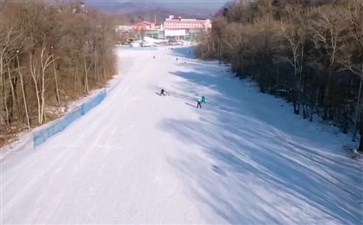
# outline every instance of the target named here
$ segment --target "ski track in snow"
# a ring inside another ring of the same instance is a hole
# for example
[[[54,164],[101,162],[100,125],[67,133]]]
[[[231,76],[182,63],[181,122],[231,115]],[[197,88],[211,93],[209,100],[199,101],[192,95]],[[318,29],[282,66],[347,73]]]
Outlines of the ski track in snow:
[[[321,129],[321,125],[303,120],[291,113],[292,109],[283,100],[259,93],[251,82],[236,80],[226,67],[214,62],[205,62],[194,59],[190,48],[160,48],[156,50],[140,50],[119,48],[117,52],[122,80],[100,105],[33,151],[16,152],[1,162],[1,224],[197,224],[362,224],[363,214],[363,181],[362,164],[347,157],[341,149],[343,144],[349,142],[349,137],[339,134],[332,128]],[[208,98],[202,109],[196,109],[196,99],[203,94]],[[170,96],[158,96],[160,88],[165,88]]]

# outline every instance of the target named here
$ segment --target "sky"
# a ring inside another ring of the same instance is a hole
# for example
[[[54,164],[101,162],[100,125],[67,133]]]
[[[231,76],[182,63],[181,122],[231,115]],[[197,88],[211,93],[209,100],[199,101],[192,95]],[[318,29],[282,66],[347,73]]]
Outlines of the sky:
[[[233,1],[235,0],[86,0],[87,2],[92,3],[97,3],[97,5],[104,4],[114,4],[117,2],[123,3],[128,2],[136,2],[142,4],[151,4],[155,2],[164,4],[164,5],[169,7],[172,8],[180,7],[181,8],[199,8],[212,9],[216,9],[216,10],[220,8],[228,2]]]

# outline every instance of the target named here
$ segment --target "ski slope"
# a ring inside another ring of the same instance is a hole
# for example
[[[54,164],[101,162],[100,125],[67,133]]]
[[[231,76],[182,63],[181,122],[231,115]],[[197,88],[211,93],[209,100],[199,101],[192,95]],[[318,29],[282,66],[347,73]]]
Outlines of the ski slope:
[[[117,52],[119,60],[119,70],[123,77],[121,82],[100,105],[34,150],[14,152],[1,163],[1,224],[231,224],[362,224],[363,202],[362,164],[349,158],[340,149],[350,139],[334,129],[303,120],[291,113],[292,109],[281,100],[268,95],[259,93],[253,83],[234,79],[227,68],[215,62],[205,62],[194,59],[190,48],[165,48],[141,50],[119,48]],[[206,96],[207,102],[202,109],[196,109],[196,99],[202,95]],[[156,94],[164,87],[171,96],[160,96]]]

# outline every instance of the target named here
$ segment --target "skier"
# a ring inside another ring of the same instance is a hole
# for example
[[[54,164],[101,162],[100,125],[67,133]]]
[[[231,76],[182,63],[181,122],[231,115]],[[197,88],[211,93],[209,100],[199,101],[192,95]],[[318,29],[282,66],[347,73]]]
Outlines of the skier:
[[[163,89],[161,89],[160,96],[165,96],[165,90]]]
[[[206,102],[206,100],[205,96],[202,96],[201,100],[202,101],[200,102],[205,104]]]
[[[199,98],[197,101],[197,108],[202,108],[201,104],[201,100]]]

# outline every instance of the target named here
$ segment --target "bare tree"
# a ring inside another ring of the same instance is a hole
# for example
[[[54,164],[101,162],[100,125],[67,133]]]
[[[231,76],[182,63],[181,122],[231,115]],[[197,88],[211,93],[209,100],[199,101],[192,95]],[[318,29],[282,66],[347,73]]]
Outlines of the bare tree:
[[[302,0],[289,0],[281,1],[257,0],[249,3],[238,3],[228,8],[228,13],[219,13],[214,20],[211,33],[198,48],[198,55],[208,58],[221,58],[230,63],[237,76],[249,76],[256,80],[262,92],[270,92],[283,96],[289,101],[293,101],[295,114],[302,112],[303,117],[312,120],[314,114],[331,121],[345,132],[352,128],[356,132],[363,129],[362,115],[363,55],[363,7],[361,0],[321,1],[317,2]],[[275,31],[277,25],[280,32]],[[241,27],[234,25],[241,23]]]
[[[20,77],[21,87],[22,94],[24,107],[25,112],[26,116],[26,121],[28,130],[30,130],[31,129],[30,120],[28,109],[28,106],[26,98],[25,89],[24,81],[22,72],[21,71],[19,57],[19,50],[17,50],[17,54],[16,55],[18,71]]]
[[[52,57],[53,55],[48,53],[48,51],[46,48],[46,42],[44,41],[41,51],[40,56],[41,77],[41,96],[40,94],[41,104],[40,108],[39,121],[41,125],[44,121],[45,117],[44,115],[45,111],[45,100],[46,102],[45,96],[45,92],[46,88],[45,85],[46,71],[49,66],[54,63],[54,58]]]
[[[53,48],[54,50],[54,46],[51,46],[52,61],[53,66],[53,70],[55,86],[55,91],[57,103],[59,105],[61,100],[60,99],[59,88],[57,71],[55,61],[56,63],[56,57],[55,59]]]
[[[4,132],[15,133],[26,127],[30,129],[34,126],[61,116],[59,107],[88,93],[92,88],[99,87],[115,73],[115,62],[113,52],[114,41],[112,20],[107,16],[96,11],[74,10],[78,3],[57,2],[50,4],[45,1],[9,1],[0,13],[0,136],[2,141]]]
[[[347,6],[344,15],[346,19],[349,31],[344,38],[344,48],[340,57],[338,61],[342,67],[341,70],[348,70],[359,77],[359,85],[355,110],[354,120],[353,135],[352,140],[355,141],[357,135],[357,131],[360,123],[361,138],[360,139],[359,150],[363,151],[362,141],[363,135],[362,131],[363,129],[362,113],[363,103],[362,89],[363,87],[363,22],[363,5],[361,1],[357,0],[351,0]]]

